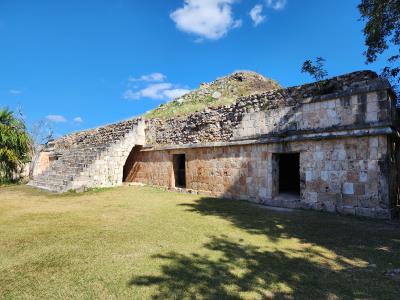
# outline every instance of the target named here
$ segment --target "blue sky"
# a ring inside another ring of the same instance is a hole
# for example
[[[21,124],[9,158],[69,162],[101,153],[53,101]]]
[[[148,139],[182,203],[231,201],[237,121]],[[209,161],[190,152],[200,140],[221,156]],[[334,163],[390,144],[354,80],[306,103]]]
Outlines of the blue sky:
[[[22,106],[28,124],[46,119],[52,122],[57,135],[105,124],[139,115],[184,92],[198,87],[200,83],[209,81],[237,70],[253,70],[278,81],[284,86],[298,85],[310,81],[308,76],[300,72],[302,61],[322,55],[327,61],[326,66],[330,76],[363,69],[381,70],[384,60],[366,67],[363,55],[365,49],[362,31],[363,23],[359,21],[358,0],[337,0],[333,1],[307,0],[162,0],[145,1],[123,0],[47,0],[0,0],[0,107],[7,106],[12,109]]]

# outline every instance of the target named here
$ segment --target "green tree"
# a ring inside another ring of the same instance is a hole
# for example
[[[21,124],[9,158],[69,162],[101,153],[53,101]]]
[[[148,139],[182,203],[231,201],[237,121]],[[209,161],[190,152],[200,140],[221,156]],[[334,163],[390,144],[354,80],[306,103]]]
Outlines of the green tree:
[[[379,56],[389,49],[394,49],[395,53],[388,58],[387,65],[383,70],[382,75],[390,80],[398,90],[400,79],[400,54],[399,50],[400,42],[400,0],[362,0],[358,7],[361,14],[361,19],[366,21],[364,29],[365,42],[367,49],[364,53],[367,59],[367,63],[375,62]]]
[[[14,113],[7,108],[0,109],[0,183],[9,182],[13,180],[16,174],[20,172],[24,164],[30,161],[30,139],[23,119],[15,116]]]
[[[303,64],[301,69],[302,73],[307,73],[317,81],[320,81],[327,77],[328,74],[324,67],[325,59],[321,57],[317,57],[314,62],[310,60],[306,60]]]

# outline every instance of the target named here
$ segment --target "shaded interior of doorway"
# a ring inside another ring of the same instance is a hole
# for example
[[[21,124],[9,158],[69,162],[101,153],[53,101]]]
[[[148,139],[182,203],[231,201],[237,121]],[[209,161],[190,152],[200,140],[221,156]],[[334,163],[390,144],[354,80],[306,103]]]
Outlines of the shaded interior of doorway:
[[[291,194],[300,195],[300,153],[291,153],[289,154],[279,154],[279,194]]]
[[[175,187],[184,188],[186,188],[186,171],[185,154],[174,154],[173,157],[173,165],[175,181]]]

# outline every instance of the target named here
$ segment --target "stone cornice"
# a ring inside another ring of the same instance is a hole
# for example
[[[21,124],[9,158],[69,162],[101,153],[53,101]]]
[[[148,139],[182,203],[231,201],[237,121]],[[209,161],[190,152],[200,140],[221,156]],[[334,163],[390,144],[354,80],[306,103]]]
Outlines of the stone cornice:
[[[224,142],[201,143],[193,144],[172,145],[154,146],[144,146],[142,151],[152,151],[175,150],[183,149],[206,148],[249,145],[262,144],[289,142],[308,141],[326,139],[332,139],[352,137],[387,135],[392,135],[396,134],[399,138],[399,133],[389,126],[380,127],[359,129],[335,131],[330,132],[312,133],[302,134],[283,137],[271,136],[267,137],[253,138]]]

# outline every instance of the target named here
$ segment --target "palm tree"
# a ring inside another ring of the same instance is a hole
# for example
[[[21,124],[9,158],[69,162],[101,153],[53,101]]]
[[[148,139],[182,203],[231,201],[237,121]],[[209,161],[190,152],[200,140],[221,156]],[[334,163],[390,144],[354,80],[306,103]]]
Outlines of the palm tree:
[[[30,139],[25,124],[23,120],[15,117],[13,112],[6,108],[0,109],[0,183],[12,181],[15,177],[15,175],[19,173],[25,163],[29,162],[30,158]]]

